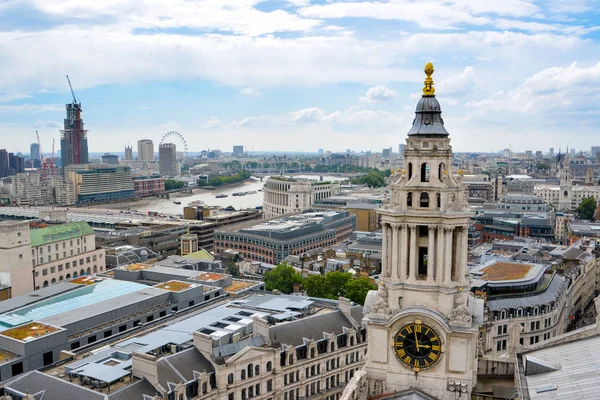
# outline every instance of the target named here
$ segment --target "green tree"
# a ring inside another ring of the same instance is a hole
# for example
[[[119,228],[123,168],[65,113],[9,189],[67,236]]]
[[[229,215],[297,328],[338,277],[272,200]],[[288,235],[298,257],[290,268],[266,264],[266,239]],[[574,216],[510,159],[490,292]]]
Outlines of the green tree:
[[[341,296],[345,297],[356,303],[363,305],[368,291],[377,289],[377,286],[372,283],[370,279],[366,277],[362,277],[354,279],[350,273],[334,271],[323,275],[312,275],[303,280],[303,286],[308,296],[330,299],[337,299]]]
[[[295,269],[283,262],[272,270],[264,274],[264,281],[267,290],[271,291],[276,289],[284,293],[289,294],[293,292],[294,283],[302,283],[302,277]]]
[[[229,274],[234,277],[238,277],[240,276],[240,272],[238,267],[235,262],[235,261],[230,259],[229,262],[228,262],[225,270],[227,274]]]
[[[345,297],[347,285],[351,281],[352,275],[346,272],[334,271],[324,275],[328,287],[330,291],[330,298],[337,299],[340,295]]]
[[[352,184],[360,184],[375,188],[385,186],[386,171],[382,171],[372,170],[367,175],[359,177],[352,179]],[[391,175],[391,171],[387,170],[388,171]]]
[[[360,277],[349,281],[346,286],[346,290],[345,297],[356,303],[363,305],[365,301],[368,291],[373,290],[377,290],[377,285],[373,284],[370,278],[366,277]]]
[[[588,220],[593,221],[597,207],[597,201],[592,197],[583,198],[576,210],[579,219],[584,220]]]
[[[328,286],[327,281],[325,275],[315,274],[311,275],[303,281],[303,286],[308,296],[314,297],[325,298],[332,298],[330,289]]]
[[[185,183],[186,182],[175,180],[165,180],[165,189],[166,191],[180,189],[184,187]]]
[[[537,164],[537,169],[544,170],[548,170],[550,169],[550,165],[548,163],[542,162]]]

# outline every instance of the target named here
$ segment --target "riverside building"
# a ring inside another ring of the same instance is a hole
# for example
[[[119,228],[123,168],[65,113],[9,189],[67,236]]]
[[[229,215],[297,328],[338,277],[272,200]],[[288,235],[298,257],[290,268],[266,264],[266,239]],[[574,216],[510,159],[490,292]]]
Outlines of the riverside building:
[[[267,218],[303,211],[312,208],[317,201],[339,194],[341,190],[340,184],[336,182],[332,182],[314,181],[305,179],[282,177],[269,177],[264,185],[263,216]]]
[[[65,176],[75,187],[76,204],[85,204],[97,202],[107,202],[134,198],[135,193],[133,180],[130,167],[116,166],[104,164],[87,164],[85,165],[70,165],[65,168]]]

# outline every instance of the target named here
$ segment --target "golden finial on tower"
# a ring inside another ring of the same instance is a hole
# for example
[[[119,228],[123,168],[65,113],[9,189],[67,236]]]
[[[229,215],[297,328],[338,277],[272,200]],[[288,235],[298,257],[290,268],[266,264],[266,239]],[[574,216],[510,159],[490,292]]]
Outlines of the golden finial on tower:
[[[434,96],[435,94],[435,89],[433,86],[433,80],[431,77],[434,71],[434,67],[432,63],[428,62],[425,66],[424,71],[427,76],[424,82],[423,95],[424,96]]]

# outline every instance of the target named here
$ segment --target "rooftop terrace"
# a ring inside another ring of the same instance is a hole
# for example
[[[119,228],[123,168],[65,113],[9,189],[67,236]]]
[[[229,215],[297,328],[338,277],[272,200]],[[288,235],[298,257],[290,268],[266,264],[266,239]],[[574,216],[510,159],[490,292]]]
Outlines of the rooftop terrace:
[[[103,280],[94,276],[88,276],[84,275],[77,278],[67,281],[72,284],[76,284],[93,285]]]
[[[8,337],[22,341],[28,341],[36,339],[58,331],[59,329],[49,325],[44,324],[37,322],[32,322],[27,324],[18,326],[2,332],[0,334]]]
[[[139,271],[147,269],[153,266],[149,264],[143,264],[135,263],[137,264],[132,264],[127,266],[121,267],[125,270],[130,271]]]
[[[532,268],[532,265],[501,262],[497,262],[480,270],[483,274],[481,278],[488,281],[500,281],[521,279],[525,277]]]
[[[170,291],[173,292],[181,292],[196,286],[192,284],[180,281],[172,280],[171,281],[165,282],[155,286],[157,288]]]

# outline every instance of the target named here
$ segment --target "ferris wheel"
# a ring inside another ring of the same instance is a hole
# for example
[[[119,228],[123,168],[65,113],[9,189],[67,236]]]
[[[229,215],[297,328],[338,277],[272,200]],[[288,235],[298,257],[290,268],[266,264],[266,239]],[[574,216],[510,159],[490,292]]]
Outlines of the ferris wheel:
[[[169,131],[162,137],[160,143],[161,145],[167,143],[172,143],[172,141],[167,139],[171,139],[176,138],[183,146],[183,151],[177,151],[178,155],[181,154],[181,159],[182,161],[186,159],[187,157],[188,148],[187,147],[187,143],[183,135],[175,131]],[[177,143],[175,143],[176,145],[177,147]]]

